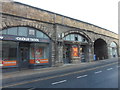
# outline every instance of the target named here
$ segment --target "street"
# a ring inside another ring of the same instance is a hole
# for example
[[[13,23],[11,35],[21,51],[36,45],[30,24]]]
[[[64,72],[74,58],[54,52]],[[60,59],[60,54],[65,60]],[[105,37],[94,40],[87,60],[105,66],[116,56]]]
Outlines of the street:
[[[119,68],[118,63],[114,62],[116,63],[110,63],[105,65],[89,68],[88,66],[88,69],[82,71],[76,70],[78,71],[74,71],[67,73],[65,73],[58,75],[59,74],[52,76],[40,79],[39,78],[37,79],[25,82],[12,85],[13,86],[9,86],[6,88],[28,88],[32,89],[39,88],[118,88],[118,72]]]
[[[109,4],[106,0],[93,1],[87,0],[68,0],[70,1],[64,0],[52,0],[54,1],[48,0],[0,0],[1,25],[0,26],[0,48],[1,46],[0,53],[0,59],[1,77],[0,79],[1,83],[0,88],[5,89],[15,89],[20,88],[30,90],[42,88],[46,89],[55,88],[73,88],[71,89],[78,88],[111,88],[118,89],[119,85],[120,85],[119,81],[120,74],[119,69],[120,65],[118,64],[120,60],[120,43],[120,39],[118,29],[110,27],[118,24],[114,23],[116,16],[113,15],[117,12],[115,8],[119,6],[117,0],[109,0]],[[112,18],[108,16],[112,15],[112,17]],[[112,24],[109,23],[112,21]],[[105,26],[108,25],[108,27]]]

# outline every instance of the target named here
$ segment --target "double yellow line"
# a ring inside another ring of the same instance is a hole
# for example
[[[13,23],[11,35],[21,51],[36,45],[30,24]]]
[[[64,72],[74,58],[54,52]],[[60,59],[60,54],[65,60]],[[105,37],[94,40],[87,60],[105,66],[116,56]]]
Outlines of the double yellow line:
[[[1,87],[0,88],[8,88],[14,86],[26,84],[35,82],[45,80],[51,79],[59,77],[67,76],[68,75],[75,74],[79,73],[93,70],[104,67],[112,65],[119,63],[117,62],[109,64],[108,64],[101,66],[100,66],[93,68],[82,70],[68,73],[60,75],[48,77],[38,79],[30,81],[26,81],[14,84],[8,85]]]

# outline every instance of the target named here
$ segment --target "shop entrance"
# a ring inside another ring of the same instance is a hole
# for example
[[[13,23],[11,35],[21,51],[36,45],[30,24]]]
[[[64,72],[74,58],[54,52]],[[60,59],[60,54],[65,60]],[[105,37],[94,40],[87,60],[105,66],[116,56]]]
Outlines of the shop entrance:
[[[80,48],[81,62],[85,62],[86,61],[87,49],[86,45],[81,45]]]
[[[29,43],[21,42],[20,41],[19,48],[20,46],[19,50],[20,54],[19,52],[20,60],[20,67],[23,68],[28,68],[29,64],[29,48],[30,44]]]
[[[12,28],[1,30],[0,33],[0,38],[1,36],[0,40],[2,43],[2,53],[1,64],[2,68],[8,68],[15,67],[21,69],[33,68],[39,66],[46,66],[50,65],[51,61],[50,60],[51,56],[50,55],[50,45],[51,47],[50,41],[51,41],[47,35],[39,30],[33,28],[27,27],[10,27]]]
[[[71,49],[69,44],[65,44],[64,48],[63,49],[64,53],[63,51],[64,54],[63,55],[64,63],[66,64],[71,63],[71,54],[70,49]]]

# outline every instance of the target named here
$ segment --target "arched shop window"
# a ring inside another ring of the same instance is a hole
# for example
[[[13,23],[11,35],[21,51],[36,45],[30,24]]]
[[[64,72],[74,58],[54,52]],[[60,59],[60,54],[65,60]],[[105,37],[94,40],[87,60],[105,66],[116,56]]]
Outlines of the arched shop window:
[[[48,64],[49,62],[49,54],[50,42],[50,38],[44,33],[36,29],[28,27],[11,27],[13,28],[8,28],[0,31],[0,44],[2,47],[2,58],[0,58],[0,65],[2,64],[2,66],[11,66],[9,67],[14,66],[19,66],[18,64],[20,63],[20,66],[24,65],[25,66],[29,65],[28,64],[35,64],[39,65],[44,64]],[[25,63],[29,63],[27,64]],[[1,62],[2,60],[2,63]]]
[[[110,55],[113,59],[113,57],[117,57],[118,56],[117,53],[117,46],[115,42],[112,42],[110,45]]]
[[[0,31],[0,34],[4,35],[8,35],[19,36],[29,37],[42,38],[49,39],[49,37],[42,32],[32,28],[26,27],[14,27],[6,29]]]
[[[87,56],[87,49],[88,39],[81,35],[76,33],[72,33],[70,34],[65,36],[63,39],[65,42],[64,41],[63,53],[63,57],[64,63],[70,63],[76,61],[74,60],[78,60],[85,61],[85,60]],[[79,43],[74,43],[74,42],[78,42]]]
[[[70,34],[66,36],[65,35],[64,40],[69,41],[76,41],[86,43],[88,43],[88,40],[84,37],[78,34]]]

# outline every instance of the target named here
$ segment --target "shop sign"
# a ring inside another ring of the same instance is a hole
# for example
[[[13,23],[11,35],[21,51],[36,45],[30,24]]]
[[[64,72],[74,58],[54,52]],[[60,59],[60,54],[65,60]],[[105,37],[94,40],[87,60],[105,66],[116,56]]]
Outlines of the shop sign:
[[[31,64],[39,64],[43,63],[41,64],[48,63],[48,59],[34,59],[36,60],[32,59],[30,61]]]
[[[48,63],[48,59],[36,59],[35,62],[36,64],[43,63]]]
[[[3,66],[13,66],[17,65],[17,61],[1,61],[3,62]]]
[[[49,40],[40,38],[36,38],[26,37],[22,37],[10,36],[0,36],[0,40],[10,40],[21,41],[34,42],[49,42]]]
[[[30,38],[20,37],[16,37],[16,40],[23,41],[33,41],[31,42],[35,41],[33,42],[39,42],[39,39],[34,38]]]
[[[74,57],[78,57],[78,47],[72,47],[73,55]]]

